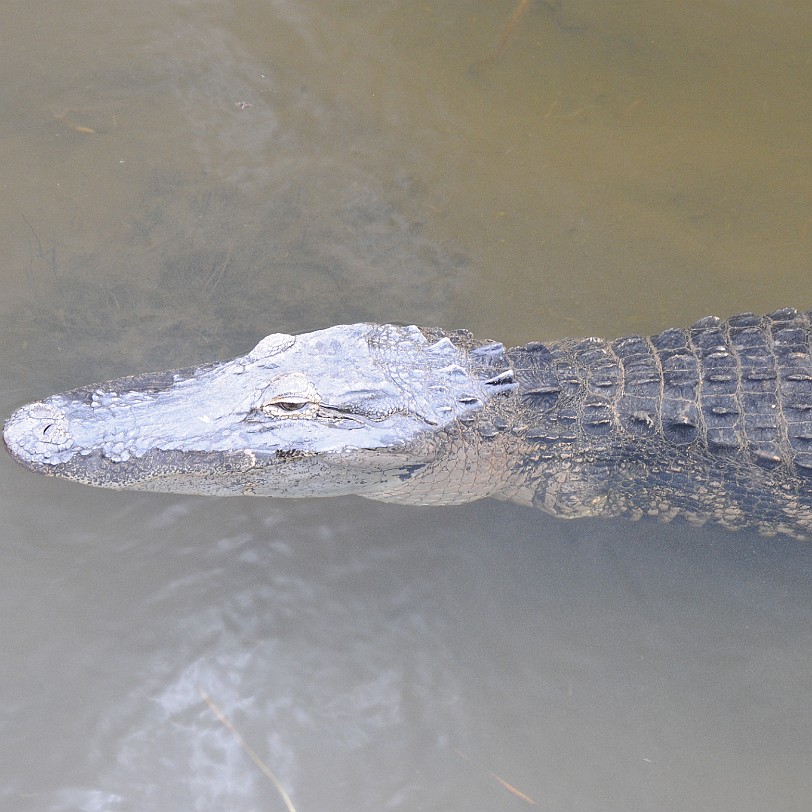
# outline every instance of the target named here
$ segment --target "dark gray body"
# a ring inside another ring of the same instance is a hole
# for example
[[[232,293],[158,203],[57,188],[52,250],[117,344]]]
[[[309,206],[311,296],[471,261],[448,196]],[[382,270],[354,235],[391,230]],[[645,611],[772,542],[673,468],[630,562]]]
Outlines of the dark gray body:
[[[597,514],[670,517],[681,515],[698,523],[715,521],[733,529],[754,526],[764,533],[783,532],[802,537],[812,532],[812,375],[810,315],[784,309],[763,318],[747,313],[724,322],[714,318],[703,319],[688,329],[671,329],[650,338],[634,335],[608,342],[603,340],[565,341],[510,350],[509,356],[517,372],[528,430],[524,431],[524,465],[533,504],[561,516]]]
[[[227,495],[311,496],[355,493],[382,500],[419,504],[453,504],[491,496],[535,506],[559,517],[612,516],[674,518],[804,537],[812,533],[812,332],[810,314],[787,309],[760,318],[748,313],[724,322],[713,317],[648,338],[636,334],[612,341],[592,338],[531,344],[508,350],[499,343],[474,339],[469,333],[370,324],[344,325],[300,336],[270,335],[245,357],[192,369],[128,378],[59,395],[19,409],[6,424],[3,437],[14,458],[33,470],[106,487]]]

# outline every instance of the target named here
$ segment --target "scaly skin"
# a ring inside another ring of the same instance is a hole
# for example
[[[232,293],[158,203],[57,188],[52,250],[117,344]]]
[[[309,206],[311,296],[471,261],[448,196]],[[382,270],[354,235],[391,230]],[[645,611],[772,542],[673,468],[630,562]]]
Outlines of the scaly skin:
[[[4,440],[14,459],[34,471],[104,487],[218,495],[313,496],[349,494],[413,504],[455,504],[490,496],[532,505],[559,517],[654,515],[666,521],[680,514],[694,523],[716,522],[732,529],[754,527],[764,534],[785,533],[801,538],[812,533],[812,372],[810,315],[787,309],[761,318],[748,313],[725,322],[709,317],[684,330],[669,330],[650,338],[634,335],[610,341],[595,338],[531,344],[508,350],[497,342],[475,340],[469,333],[372,324],[343,325],[300,336],[271,334],[246,355],[221,363],[164,373],[142,375],[75,390],[21,408],[5,423]]]

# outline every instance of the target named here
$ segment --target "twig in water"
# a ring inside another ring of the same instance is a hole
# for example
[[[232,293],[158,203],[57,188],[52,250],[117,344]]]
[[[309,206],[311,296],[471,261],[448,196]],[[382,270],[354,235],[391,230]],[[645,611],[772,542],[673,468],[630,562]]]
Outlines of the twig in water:
[[[529,805],[536,805],[536,801],[532,798],[521,791],[492,771],[486,770],[487,774],[496,781],[506,790],[522,800]],[[469,764],[474,765],[470,758],[454,747],[454,753]]]
[[[528,6],[529,0],[519,0],[518,4],[513,13],[507,22],[497,43],[489,54],[484,57],[473,64],[472,68],[493,62],[500,58],[508,46],[513,35],[516,24]]]
[[[274,774],[253,749],[248,744],[219,707],[202,687],[198,686],[198,692],[217,718],[232,734],[241,747],[261,771],[272,783],[282,798],[289,812],[297,812],[287,792]]]

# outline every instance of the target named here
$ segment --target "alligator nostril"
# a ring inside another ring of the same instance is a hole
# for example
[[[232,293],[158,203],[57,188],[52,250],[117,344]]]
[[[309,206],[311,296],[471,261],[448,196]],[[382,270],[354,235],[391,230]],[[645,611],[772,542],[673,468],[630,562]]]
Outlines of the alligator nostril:
[[[69,458],[75,447],[75,442],[70,430],[70,424],[64,411],[53,404],[45,402],[38,402],[21,407],[6,422],[3,428],[3,438],[8,449],[16,459],[26,465],[37,464],[55,464]]]

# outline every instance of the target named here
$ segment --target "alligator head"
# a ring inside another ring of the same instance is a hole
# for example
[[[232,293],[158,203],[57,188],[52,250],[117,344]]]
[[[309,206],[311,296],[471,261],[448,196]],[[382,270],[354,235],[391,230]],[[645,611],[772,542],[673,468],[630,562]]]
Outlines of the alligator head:
[[[467,332],[444,333],[408,326],[359,324],[338,326],[304,335],[272,334],[246,355],[228,361],[164,373],[139,375],[70,391],[18,409],[4,425],[4,440],[14,459],[33,471],[102,487],[216,495],[323,496],[357,493],[374,498],[417,503],[453,503],[490,495],[499,485],[492,466],[466,466],[463,431],[480,423],[491,398],[508,396],[515,385],[501,344],[474,341]],[[471,470],[482,470],[472,482]]]

